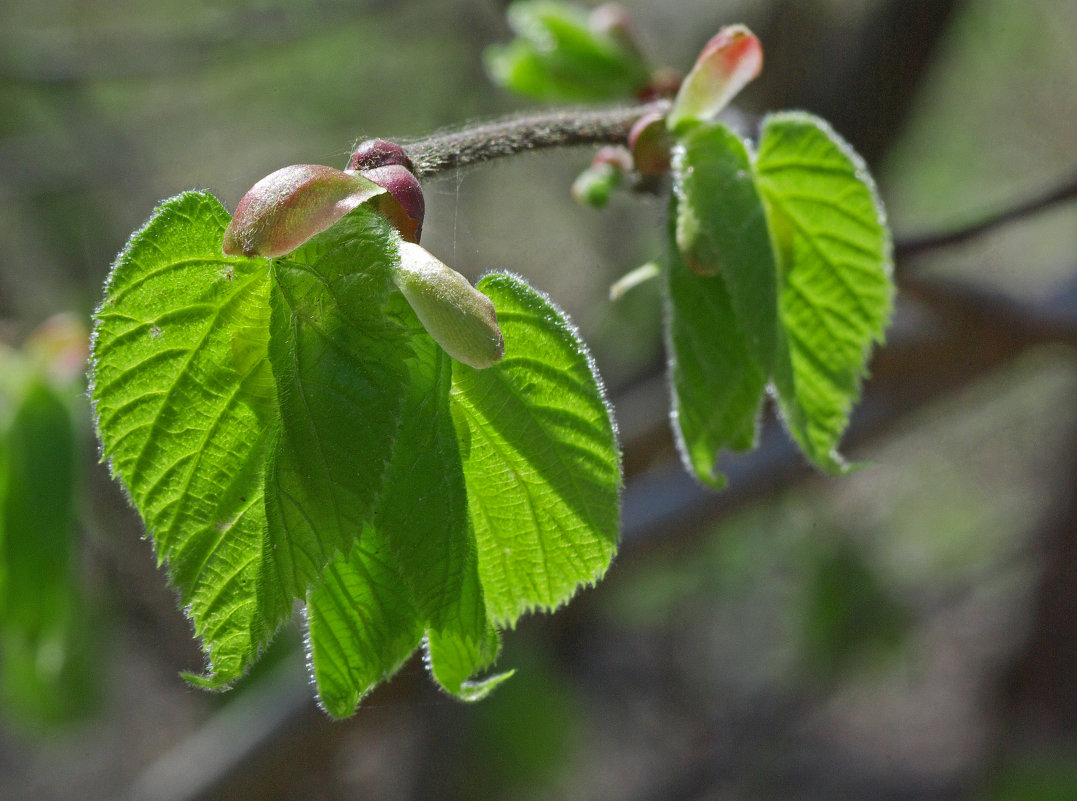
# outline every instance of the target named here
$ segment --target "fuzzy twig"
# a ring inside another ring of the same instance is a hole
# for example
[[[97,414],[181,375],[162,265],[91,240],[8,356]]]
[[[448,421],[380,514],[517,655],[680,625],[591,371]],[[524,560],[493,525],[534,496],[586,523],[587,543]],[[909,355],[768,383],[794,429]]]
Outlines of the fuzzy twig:
[[[625,143],[633,123],[646,113],[654,111],[665,113],[670,107],[669,101],[662,100],[649,103],[603,109],[563,109],[496,120],[457,130],[437,134],[403,145],[415,166],[415,176],[421,179],[432,177],[450,170],[524,152],[557,147]]]

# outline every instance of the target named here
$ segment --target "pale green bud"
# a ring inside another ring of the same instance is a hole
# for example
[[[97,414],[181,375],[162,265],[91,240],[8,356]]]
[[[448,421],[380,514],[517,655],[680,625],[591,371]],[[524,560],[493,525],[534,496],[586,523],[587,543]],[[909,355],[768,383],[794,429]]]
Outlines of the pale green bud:
[[[405,241],[399,245],[400,265],[394,276],[395,282],[430,335],[451,357],[476,369],[489,367],[501,359],[504,353],[504,341],[498,325],[493,303],[463,276],[440,261],[419,245]]]

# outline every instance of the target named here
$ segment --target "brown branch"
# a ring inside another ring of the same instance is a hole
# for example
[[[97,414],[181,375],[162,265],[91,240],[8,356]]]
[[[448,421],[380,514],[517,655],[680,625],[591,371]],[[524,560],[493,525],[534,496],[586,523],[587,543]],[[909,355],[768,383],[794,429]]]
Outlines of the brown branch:
[[[961,228],[900,239],[895,242],[895,256],[897,260],[906,259],[926,252],[963,244],[978,237],[995,231],[1005,226],[1077,198],[1077,172],[1065,181],[1038,195],[1020,202],[1011,207],[990,215],[975,223]]]
[[[415,174],[420,180],[460,167],[464,167],[498,158],[541,149],[589,145],[625,143],[633,123],[646,113],[668,111],[669,101],[662,100],[651,103],[602,109],[560,109],[538,114],[530,114],[482,123],[457,130],[440,133],[405,144],[405,149],[415,166]]]

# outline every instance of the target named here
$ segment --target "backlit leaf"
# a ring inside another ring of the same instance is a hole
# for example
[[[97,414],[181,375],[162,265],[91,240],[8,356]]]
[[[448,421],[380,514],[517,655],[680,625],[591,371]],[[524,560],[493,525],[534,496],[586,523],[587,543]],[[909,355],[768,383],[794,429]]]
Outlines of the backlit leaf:
[[[779,403],[790,431],[810,459],[827,470],[839,472],[846,467],[836,448],[859,392],[872,346],[881,341],[892,310],[891,243],[881,203],[862,160],[823,121],[803,113],[785,113],[766,118],[755,163],[758,185],[765,202],[780,265],[779,310],[784,333],[773,377]]]
[[[603,575],[615,551],[619,525],[619,459],[611,415],[589,354],[562,313],[549,300],[512,275],[498,274],[484,278],[477,286],[494,301],[505,342],[505,358],[485,371],[453,364],[452,404],[468,492],[468,502],[478,546],[479,572],[490,617],[496,624],[512,626],[523,613],[533,609],[554,609],[569,599],[581,585],[592,584]]]
[[[104,455],[134,500],[155,543],[159,560],[168,562],[169,575],[208,655],[208,684],[227,683],[240,676],[277,624],[260,616],[257,598],[265,523],[263,492],[265,454],[275,419],[264,394],[270,282],[268,260],[222,255],[220,242],[230,216],[215,198],[205,193],[185,193],[164,202],[118,257],[107,284],[105,300],[97,312],[93,346],[92,393]]]

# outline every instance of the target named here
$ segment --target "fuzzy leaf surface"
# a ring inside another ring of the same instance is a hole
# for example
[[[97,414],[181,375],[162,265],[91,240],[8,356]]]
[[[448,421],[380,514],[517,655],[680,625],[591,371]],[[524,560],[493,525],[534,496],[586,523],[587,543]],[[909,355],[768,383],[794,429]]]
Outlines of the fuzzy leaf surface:
[[[469,700],[474,693],[467,680],[497,656],[498,637],[487,619],[478,572],[462,467],[449,407],[452,361],[427,335],[401,296],[397,295],[390,302],[390,316],[409,330],[411,347],[402,417],[374,521],[364,529],[350,558],[336,561],[325,576],[325,585],[311,593],[308,614],[312,672],[323,706],[336,717],[351,714],[359,700],[381,679],[392,674],[426,635],[431,674],[449,692]],[[349,608],[358,611],[359,625],[342,611]]]
[[[569,599],[581,585],[591,585],[603,575],[615,551],[619,533],[619,457],[611,415],[589,353],[564,315],[544,296],[513,275],[499,274],[486,277],[477,285],[494,303],[505,342],[505,356],[499,363],[482,371],[453,364],[452,406],[467,485],[468,503],[478,548],[479,571],[489,617],[498,625],[511,625],[529,609],[554,609]]]
[[[687,267],[677,245],[675,226],[671,224],[668,268],[665,272],[667,297],[666,326],[667,345],[669,352],[674,431],[685,467],[702,482],[718,490],[725,485],[725,479],[716,470],[717,455],[722,449],[747,450],[755,444],[757,422],[768,379],[767,373],[763,371],[737,314],[732,296],[722,275],[701,275]],[[671,220],[682,219],[675,198],[671,205]]]
[[[364,530],[348,555],[339,556],[328,565],[319,584],[310,591],[307,602],[309,660],[320,703],[327,713],[338,719],[352,715],[360,701],[373,687],[393,674],[417,648],[423,633],[423,622],[389,547],[378,531],[372,527]]]
[[[780,266],[779,311],[783,333],[773,379],[784,418],[799,446],[814,463],[828,471],[841,472],[846,466],[836,448],[857,398],[873,344],[881,341],[892,310],[894,286],[891,274],[891,243],[880,199],[862,161],[823,121],[803,113],[783,113],[765,119],[755,165],[758,186],[765,203]]]
[[[265,593],[265,615],[271,619],[288,612],[293,598],[303,598],[335,556],[349,553],[364,524],[372,518],[399,427],[407,381],[408,331],[385,314],[398,239],[382,216],[360,207],[286,259],[274,261],[268,354],[274,377],[281,424],[267,462],[266,503],[268,526],[264,555],[269,580]]]
[[[208,659],[206,684],[226,684],[240,676],[273,630],[260,614],[257,598],[265,522],[263,491],[265,453],[274,420],[265,392],[267,376],[269,261],[221,254],[221,238],[231,216],[211,194],[187,192],[164,202],[142,229],[135,233],[113,266],[95,323],[91,372],[92,394],[104,455],[140,511],[161,562],[167,561],[170,579],[202,642]]]

